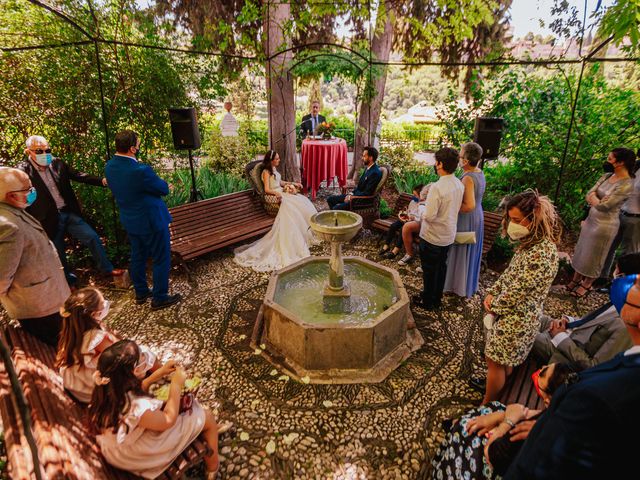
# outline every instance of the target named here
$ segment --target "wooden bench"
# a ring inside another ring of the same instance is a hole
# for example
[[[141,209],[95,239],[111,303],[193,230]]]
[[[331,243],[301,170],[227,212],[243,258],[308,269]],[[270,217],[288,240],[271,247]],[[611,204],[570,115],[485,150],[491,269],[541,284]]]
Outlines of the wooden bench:
[[[501,227],[502,215],[497,213],[484,211],[484,224],[483,245],[482,256],[485,257],[494,244]],[[393,215],[387,218],[375,220],[371,225],[371,229],[378,232],[382,235],[387,233],[391,224],[398,220],[397,216],[399,212],[406,209],[411,200],[412,196],[403,192],[397,199],[393,211]]]
[[[382,234],[386,234],[393,223],[398,220],[398,213],[406,209],[411,201],[412,195],[405,193],[401,193],[398,197],[396,201],[395,205],[393,209],[393,215],[383,219],[376,219],[371,225],[371,229],[378,232]]]
[[[540,410],[545,408],[542,398],[538,396],[531,378],[532,373],[537,370],[539,366],[533,357],[529,357],[524,363],[514,369],[512,373],[508,378],[500,394],[499,401],[506,405],[518,403],[535,410]]]
[[[93,437],[86,428],[86,408],[72,399],[63,389],[62,380],[54,365],[56,352],[54,348],[45,344],[18,328],[7,326],[0,334],[2,342],[8,347],[13,365],[25,398],[31,420],[31,430],[35,439],[42,478],[50,480],[92,480],[99,479],[122,480],[140,478],[132,474],[110,467],[103,458]],[[13,480],[35,478],[31,453],[24,435],[24,427],[5,363],[0,363],[0,412],[4,429],[9,475]],[[211,450],[205,441],[198,437],[159,478],[164,479],[183,478],[186,470],[201,461]]]
[[[169,226],[171,238],[171,252],[178,257],[183,264],[189,260],[224,247],[265,234],[271,229],[274,218],[268,215],[263,206],[260,199],[251,189],[179,206],[170,209],[173,220]]]

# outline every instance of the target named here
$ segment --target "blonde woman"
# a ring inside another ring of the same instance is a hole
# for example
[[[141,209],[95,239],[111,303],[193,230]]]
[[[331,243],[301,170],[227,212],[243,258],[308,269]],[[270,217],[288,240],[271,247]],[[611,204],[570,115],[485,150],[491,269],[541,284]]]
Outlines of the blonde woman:
[[[560,236],[561,228],[555,208],[549,199],[532,190],[528,190],[514,196],[508,201],[503,222],[503,231],[512,241],[517,243],[516,251],[508,267],[490,289],[484,301],[485,310],[495,316],[493,326],[488,332],[485,353],[488,368],[486,388],[483,404],[496,400],[513,368],[524,362],[532,347],[539,329],[539,317],[543,309],[543,305],[558,269],[558,254],[556,245]]]

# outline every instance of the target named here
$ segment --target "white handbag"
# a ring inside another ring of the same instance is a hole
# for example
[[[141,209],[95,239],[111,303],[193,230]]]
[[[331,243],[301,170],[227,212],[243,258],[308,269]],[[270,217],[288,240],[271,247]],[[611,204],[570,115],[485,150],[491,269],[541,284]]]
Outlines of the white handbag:
[[[454,243],[462,245],[463,244],[476,244],[476,233],[473,231],[469,232],[457,232],[455,238]]]

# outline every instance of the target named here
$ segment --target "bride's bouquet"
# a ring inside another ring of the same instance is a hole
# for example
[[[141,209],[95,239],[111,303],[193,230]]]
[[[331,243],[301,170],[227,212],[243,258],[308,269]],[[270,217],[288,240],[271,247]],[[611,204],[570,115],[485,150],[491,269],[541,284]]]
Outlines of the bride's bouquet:
[[[289,194],[295,195],[299,193],[299,191],[297,187],[295,185],[291,184],[285,184],[283,188],[283,192]]]

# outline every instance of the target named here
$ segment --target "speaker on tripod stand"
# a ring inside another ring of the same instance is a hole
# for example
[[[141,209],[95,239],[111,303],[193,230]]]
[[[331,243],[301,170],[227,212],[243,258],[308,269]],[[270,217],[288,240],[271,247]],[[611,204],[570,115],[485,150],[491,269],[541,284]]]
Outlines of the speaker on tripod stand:
[[[174,146],[178,150],[188,150],[189,163],[192,182],[189,203],[204,199],[202,193],[197,190],[194,166],[193,161],[192,150],[200,148],[201,144],[200,134],[197,123],[197,117],[195,108],[171,108],[168,110],[171,126],[171,130]]]
[[[494,159],[498,157],[503,128],[504,128],[504,121],[502,118],[492,117],[477,117],[475,121],[474,137],[473,141],[481,146],[483,150],[481,169],[484,165],[485,160]]]

